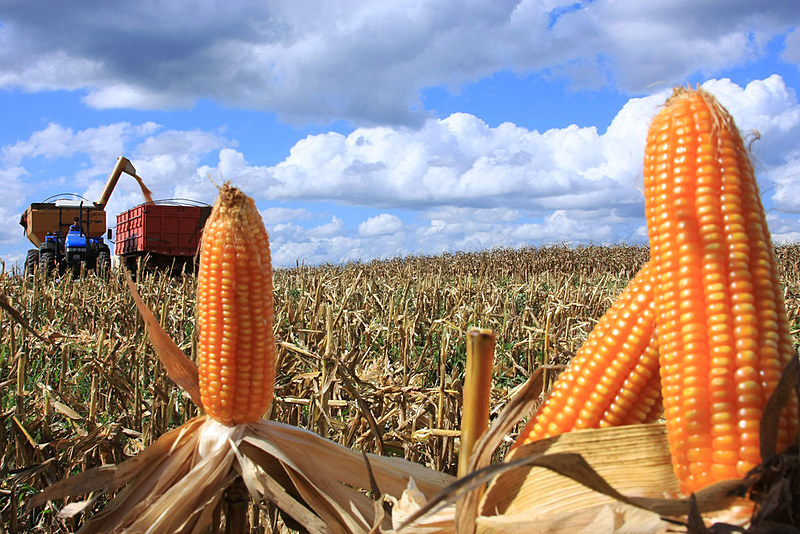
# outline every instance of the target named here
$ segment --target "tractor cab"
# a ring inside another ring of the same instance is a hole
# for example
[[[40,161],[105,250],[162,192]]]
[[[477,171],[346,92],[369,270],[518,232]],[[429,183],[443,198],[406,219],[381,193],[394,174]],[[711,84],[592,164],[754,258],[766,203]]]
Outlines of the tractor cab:
[[[79,220],[76,218],[70,227],[64,241],[64,250],[66,257],[67,264],[77,264],[87,260],[87,255],[90,245],[90,241],[83,232]]]

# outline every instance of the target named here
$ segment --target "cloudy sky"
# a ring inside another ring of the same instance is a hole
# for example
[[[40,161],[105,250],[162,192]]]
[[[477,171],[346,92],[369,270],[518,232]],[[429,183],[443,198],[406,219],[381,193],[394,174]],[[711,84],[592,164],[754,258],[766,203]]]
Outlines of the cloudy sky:
[[[502,247],[559,243],[643,243],[646,239],[642,185],[644,137],[650,118],[675,85],[703,85],[731,110],[741,130],[754,141],[753,155],[774,239],[800,241],[800,2],[794,0],[559,1],[545,0],[312,1],[308,0],[145,0],[93,1],[5,0],[0,5],[0,175],[6,199],[0,206],[0,257],[8,266],[21,263],[28,245],[18,221],[26,206],[57,193],[71,192],[96,200],[118,155],[128,156],[157,199],[187,198],[212,203],[216,184],[228,179],[254,197],[268,227],[275,264],[287,266]],[[112,226],[118,213],[143,201],[134,179],[123,176],[107,207]]]

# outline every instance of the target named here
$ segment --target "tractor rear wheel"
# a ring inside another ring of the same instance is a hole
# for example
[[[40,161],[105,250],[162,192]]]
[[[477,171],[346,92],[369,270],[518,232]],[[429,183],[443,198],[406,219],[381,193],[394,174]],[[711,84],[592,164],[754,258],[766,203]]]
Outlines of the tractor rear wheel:
[[[39,253],[38,249],[29,249],[27,252],[25,265],[24,268],[24,274],[26,277],[33,276],[39,263]]]
[[[43,274],[48,275],[52,272],[55,267],[55,257],[53,251],[48,250],[40,251],[39,258],[39,262],[40,268]]]

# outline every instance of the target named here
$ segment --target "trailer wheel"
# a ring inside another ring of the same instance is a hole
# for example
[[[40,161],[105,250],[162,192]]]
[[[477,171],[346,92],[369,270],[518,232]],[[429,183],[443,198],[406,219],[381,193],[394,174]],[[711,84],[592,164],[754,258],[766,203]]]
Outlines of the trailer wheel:
[[[26,260],[24,268],[24,274],[26,277],[33,276],[37,267],[39,263],[39,253],[38,249],[29,249],[27,252]]]
[[[55,266],[55,257],[53,252],[49,250],[45,250],[40,252],[39,258],[39,262],[40,268],[43,274],[48,275],[52,272]]]
[[[125,256],[120,258],[121,263],[125,266],[126,270],[133,276],[138,270],[137,259],[135,256]]]

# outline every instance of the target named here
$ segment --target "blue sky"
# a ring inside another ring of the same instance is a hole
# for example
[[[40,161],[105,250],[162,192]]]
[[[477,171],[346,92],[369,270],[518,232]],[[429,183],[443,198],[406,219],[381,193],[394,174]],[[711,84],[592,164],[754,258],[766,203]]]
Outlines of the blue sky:
[[[675,85],[703,84],[730,109],[744,135],[761,134],[752,152],[775,241],[800,241],[800,2],[727,0],[609,1],[510,0],[389,2],[148,0],[105,3],[82,1],[7,0],[0,4],[0,176],[8,198],[0,207],[0,257],[8,267],[21,262],[29,246],[17,221],[28,204],[65,191],[96,199],[118,155],[128,156],[157,199],[184,198],[213,202],[215,181],[229,180],[255,198],[270,233],[273,258],[278,267],[398,256],[558,243],[642,243],[646,242],[641,172],[645,133],[650,119]],[[134,179],[123,176],[108,205],[109,218],[143,200]]]

